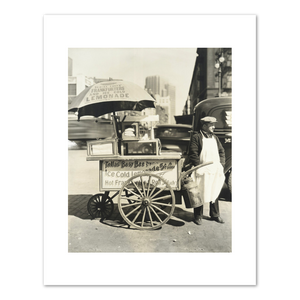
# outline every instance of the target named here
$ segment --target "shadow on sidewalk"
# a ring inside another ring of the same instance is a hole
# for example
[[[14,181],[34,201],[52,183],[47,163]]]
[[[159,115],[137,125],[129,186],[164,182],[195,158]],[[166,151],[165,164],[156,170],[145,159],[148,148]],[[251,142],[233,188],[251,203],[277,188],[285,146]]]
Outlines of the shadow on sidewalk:
[[[68,195],[68,215],[72,215],[85,220],[90,220],[93,218],[89,214],[87,208],[87,204],[92,195]],[[182,226],[187,222],[193,222],[193,209],[185,210],[177,206],[176,206],[173,214],[170,220],[166,224],[177,227]],[[116,201],[114,201],[114,210],[112,215],[108,219],[102,220],[98,219],[100,218],[95,219],[100,221],[100,222],[109,226],[128,228],[127,223],[123,219],[118,209],[118,205]]]

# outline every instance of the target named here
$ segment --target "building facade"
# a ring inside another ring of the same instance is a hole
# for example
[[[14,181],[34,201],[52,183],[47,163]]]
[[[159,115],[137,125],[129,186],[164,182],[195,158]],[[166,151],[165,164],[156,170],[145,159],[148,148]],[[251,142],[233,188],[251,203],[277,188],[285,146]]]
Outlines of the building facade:
[[[156,75],[154,76],[150,76],[146,77],[145,82],[145,90],[150,94],[155,96],[157,108],[157,112],[160,116],[160,123],[169,123],[174,124],[175,122],[174,116],[175,116],[176,89],[176,87],[168,83],[166,79],[160,76]]]
[[[74,76],[68,76],[68,104],[70,104],[76,96],[86,88],[94,84],[94,80],[93,79],[83,75],[78,75]]]
[[[69,56],[68,59],[68,104],[70,104],[77,95],[81,93],[84,89],[94,84],[105,81],[112,80],[111,78],[104,78],[88,77],[84,75],[80,74],[73,76],[73,61]],[[112,79],[115,80],[120,81],[123,79]]]
[[[86,88],[94,84],[95,83],[94,78],[88,77],[84,75],[81,74],[73,76],[73,73],[72,68],[73,62],[71,58],[68,58],[68,104],[70,104],[76,96],[80,93]]]
[[[154,76],[150,76],[146,77],[145,82],[145,89],[151,91],[153,95],[157,94],[164,97],[165,96],[167,96],[167,92],[165,87],[168,83],[167,80],[160,76],[156,75]]]
[[[232,48],[197,48],[197,56],[190,86],[188,98],[183,110],[183,114],[191,114],[196,104],[208,98],[227,96],[232,96]]]

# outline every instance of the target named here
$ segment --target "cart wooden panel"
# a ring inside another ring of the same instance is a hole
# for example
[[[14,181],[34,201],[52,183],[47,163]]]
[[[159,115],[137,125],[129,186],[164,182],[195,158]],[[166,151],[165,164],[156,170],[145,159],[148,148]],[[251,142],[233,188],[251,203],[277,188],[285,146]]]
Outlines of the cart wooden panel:
[[[88,156],[87,161],[99,161],[99,191],[118,191],[129,178],[140,173],[147,172],[163,177],[174,190],[180,190],[180,180],[178,183],[178,179],[180,175],[183,161],[181,158],[180,154],[167,154],[155,155],[113,156],[109,156],[105,157],[101,156]]]

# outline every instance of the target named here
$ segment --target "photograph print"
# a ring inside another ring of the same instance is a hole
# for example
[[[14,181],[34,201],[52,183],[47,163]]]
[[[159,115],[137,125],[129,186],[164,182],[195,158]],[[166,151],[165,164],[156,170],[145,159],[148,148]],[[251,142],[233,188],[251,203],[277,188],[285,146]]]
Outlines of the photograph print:
[[[170,252],[185,253],[232,253],[232,247],[232,95],[232,48],[68,48],[68,252],[121,253],[139,252],[144,253],[166,253]]]

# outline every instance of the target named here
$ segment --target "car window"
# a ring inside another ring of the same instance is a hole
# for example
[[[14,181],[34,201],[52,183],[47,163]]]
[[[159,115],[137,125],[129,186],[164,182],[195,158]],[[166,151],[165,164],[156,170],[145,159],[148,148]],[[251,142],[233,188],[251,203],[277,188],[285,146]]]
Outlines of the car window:
[[[190,135],[189,130],[190,132],[190,128],[182,128],[178,127],[176,128],[168,127],[164,127],[162,128],[157,128],[156,133],[156,137],[189,137]]]

